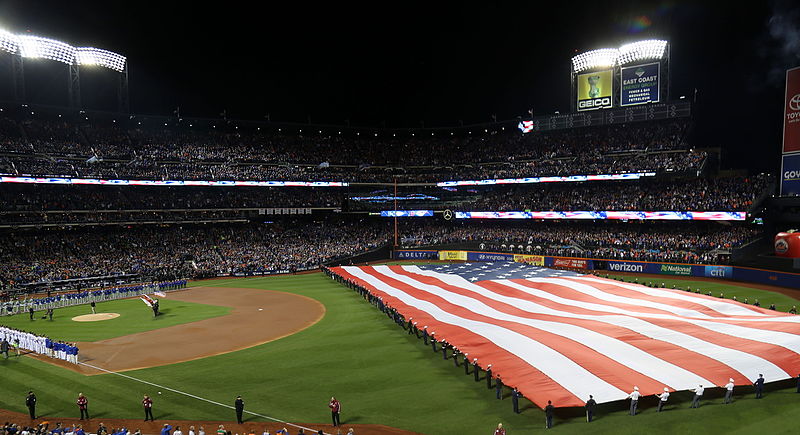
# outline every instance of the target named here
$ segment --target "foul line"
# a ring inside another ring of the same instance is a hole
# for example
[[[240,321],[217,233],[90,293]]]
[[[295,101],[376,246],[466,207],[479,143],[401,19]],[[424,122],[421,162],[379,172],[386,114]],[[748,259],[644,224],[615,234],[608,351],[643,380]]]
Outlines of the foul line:
[[[208,399],[185,392],[151,382],[135,378],[131,376],[97,367],[80,361],[79,364],[104,372],[156,387],[203,401],[230,409],[236,409],[232,406],[228,405]],[[246,410],[242,412],[283,424],[308,431],[310,433],[317,433],[317,430],[288,422],[275,418]],[[325,435],[331,435],[324,432]]]

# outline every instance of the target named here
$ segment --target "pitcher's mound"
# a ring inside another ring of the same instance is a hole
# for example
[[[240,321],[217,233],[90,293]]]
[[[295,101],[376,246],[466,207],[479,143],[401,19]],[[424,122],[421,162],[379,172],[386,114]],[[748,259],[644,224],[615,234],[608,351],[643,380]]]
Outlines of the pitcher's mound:
[[[108,320],[121,316],[117,313],[98,313],[96,314],[90,314],[77,316],[72,318],[71,320],[79,322],[88,322]]]

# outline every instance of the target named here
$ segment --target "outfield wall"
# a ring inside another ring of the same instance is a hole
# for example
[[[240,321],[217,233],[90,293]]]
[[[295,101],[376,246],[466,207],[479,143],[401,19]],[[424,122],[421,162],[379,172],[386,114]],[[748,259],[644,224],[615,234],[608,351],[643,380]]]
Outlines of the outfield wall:
[[[509,261],[522,262],[539,266],[587,270],[600,270],[612,272],[630,272],[635,273],[701,277],[725,279],[796,288],[800,288],[800,274],[726,265],[704,265],[677,263],[667,263],[642,261],[548,256],[476,251],[436,250],[421,250],[408,249],[392,251],[392,259],[424,260],[479,261]]]

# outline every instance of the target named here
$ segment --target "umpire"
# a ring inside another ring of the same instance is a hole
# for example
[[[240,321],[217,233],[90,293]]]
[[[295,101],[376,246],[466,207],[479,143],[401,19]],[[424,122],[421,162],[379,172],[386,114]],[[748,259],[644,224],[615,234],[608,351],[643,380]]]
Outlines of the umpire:
[[[29,391],[28,395],[26,397],[26,405],[29,410],[30,417],[32,420],[36,419],[36,414],[35,410],[36,404],[37,399],[33,391]]]

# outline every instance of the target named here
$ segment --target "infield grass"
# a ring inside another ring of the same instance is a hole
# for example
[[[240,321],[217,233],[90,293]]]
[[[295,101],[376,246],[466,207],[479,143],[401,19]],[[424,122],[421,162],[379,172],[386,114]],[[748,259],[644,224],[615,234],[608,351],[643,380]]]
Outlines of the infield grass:
[[[377,423],[430,434],[488,434],[501,421],[511,434],[544,431],[544,414],[526,400],[521,401],[522,414],[512,413],[510,397],[498,401],[483,381],[477,383],[469,376],[415,337],[409,335],[354,292],[333,282],[321,273],[303,275],[199,282],[194,285],[256,288],[292,292],[313,298],[326,305],[326,315],[316,324],[296,334],[253,348],[194,361],[124,373],[135,377],[231,405],[236,395],[243,395],[248,410],[290,421],[306,423],[328,423],[331,417],[326,402],[334,394],[342,403],[342,419],[345,430],[350,423]],[[641,416],[627,416],[627,403],[619,402],[599,406],[597,420],[588,426],[580,409],[558,409],[552,433],[632,434],[647,431],[669,434],[714,433],[796,433],[796,418],[800,397],[793,389],[774,390],[768,385],[764,400],[755,400],[747,387],[738,388],[732,405],[722,405],[716,391],[709,389],[700,409],[689,409],[690,393],[683,392],[672,394],[666,413],[655,413],[653,396],[640,400]],[[25,413],[24,396],[32,388],[39,397],[38,411],[45,416],[78,416],[74,400],[79,390],[88,395],[93,417],[141,418],[141,394],[155,395],[154,411],[156,419],[233,420],[234,411],[166,391],[158,396],[153,387],[113,375],[85,376],[29,358],[12,358],[7,361],[0,359],[0,406]]]
[[[117,313],[121,315],[113,319],[91,322],[79,322],[71,320],[75,316],[91,314],[89,304],[55,309],[53,320],[43,319],[45,311],[34,312],[34,321],[30,320],[28,312],[11,316],[0,317],[0,324],[10,327],[48,336],[55,340],[91,342],[182,324],[225,315],[231,311],[230,307],[217,306],[172,300],[168,298],[159,298],[160,315],[154,318],[152,310],[138,298],[100,302],[96,304],[96,313]]]

